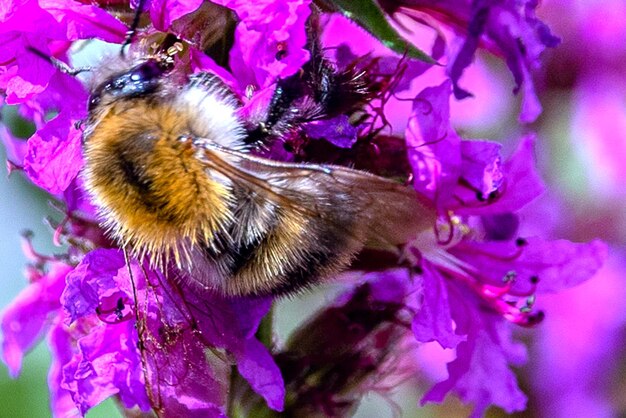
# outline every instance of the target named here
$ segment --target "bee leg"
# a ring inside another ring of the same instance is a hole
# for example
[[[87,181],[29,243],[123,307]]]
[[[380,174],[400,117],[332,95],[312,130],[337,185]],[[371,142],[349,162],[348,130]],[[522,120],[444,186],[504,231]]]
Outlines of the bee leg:
[[[302,70],[288,77],[278,80],[264,120],[257,125],[248,130],[247,144],[266,145],[273,140],[290,138],[297,133],[303,124],[319,120],[329,119],[343,114],[350,115],[361,108],[375,96],[376,87],[372,77],[368,75],[367,68],[361,69],[357,68],[356,63],[343,70],[338,70],[323,54],[323,50],[316,37],[310,36],[309,48],[312,58],[303,66]]]

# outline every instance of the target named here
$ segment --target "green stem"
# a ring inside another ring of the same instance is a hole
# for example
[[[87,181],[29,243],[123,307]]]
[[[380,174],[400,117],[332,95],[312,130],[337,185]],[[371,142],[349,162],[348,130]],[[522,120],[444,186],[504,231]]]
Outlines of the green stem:
[[[256,335],[259,340],[271,351],[272,347],[273,337],[273,319],[275,308],[274,302],[270,309],[266,315],[261,321]]]
[[[228,399],[227,416],[230,418],[244,418],[242,414],[240,414],[240,409],[237,404],[239,396],[236,396],[238,391],[238,384],[241,380],[236,366],[233,365],[231,368],[230,383],[229,384],[230,388]]]

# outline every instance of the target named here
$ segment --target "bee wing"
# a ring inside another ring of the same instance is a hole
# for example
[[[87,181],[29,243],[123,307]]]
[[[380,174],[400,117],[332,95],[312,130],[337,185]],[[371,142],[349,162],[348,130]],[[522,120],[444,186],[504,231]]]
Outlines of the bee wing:
[[[261,193],[278,205],[291,208],[305,216],[324,218],[325,211],[322,207],[326,196],[342,194],[352,207],[347,208],[368,225],[365,231],[367,244],[371,246],[393,246],[405,243],[422,231],[433,226],[435,221],[435,211],[430,203],[416,193],[414,189],[391,180],[361,171],[339,166],[333,166],[279,162],[251,155],[209,143],[203,146],[204,154],[202,158],[208,168],[220,172],[234,183],[247,189]]]

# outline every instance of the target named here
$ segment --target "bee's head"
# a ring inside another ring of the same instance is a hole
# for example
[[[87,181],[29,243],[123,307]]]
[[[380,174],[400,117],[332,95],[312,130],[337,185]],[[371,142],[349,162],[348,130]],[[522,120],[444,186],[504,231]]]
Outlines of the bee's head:
[[[140,63],[135,65],[126,71],[121,73],[117,73],[109,77],[99,84],[93,89],[89,99],[89,112],[104,101],[141,97],[155,92],[158,88],[163,75],[170,71],[172,65],[154,58],[150,58]]]

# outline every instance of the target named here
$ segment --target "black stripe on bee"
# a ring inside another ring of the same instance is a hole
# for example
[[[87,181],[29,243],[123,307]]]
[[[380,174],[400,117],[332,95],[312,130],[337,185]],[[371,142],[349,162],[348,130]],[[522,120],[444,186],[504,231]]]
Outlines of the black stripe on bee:
[[[307,257],[298,264],[293,264],[291,270],[281,277],[278,286],[276,286],[272,293],[277,294],[285,294],[309,287],[320,280],[320,274],[333,258],[333,253],[329,251],[319,251],[307,254]]]
[[[135,189],[138,195],[143,195],[150,193],[152,181],[142,167],[146,165],[145,162],[140,160],[147,155],[151,155],[154,148],[155,139],[150,135],[143,134],[139,134],[134,136],[132,141],[120,142],[113,153],[116,157],[118,167],[123,174],[128,185]]]
[[[144,195],[150,192],[152,181],[146,177],[146,176],[138,166],[135,161],[133,161],[121,152],[117,157],[119,167],[124,175],[127,184],[136,189],[137,195]]]

